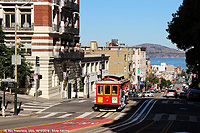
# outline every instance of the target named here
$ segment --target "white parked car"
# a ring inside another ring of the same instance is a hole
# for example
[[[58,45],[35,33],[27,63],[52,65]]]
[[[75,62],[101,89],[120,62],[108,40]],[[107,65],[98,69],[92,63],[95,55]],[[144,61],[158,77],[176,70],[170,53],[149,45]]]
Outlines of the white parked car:
[[[167,90],[166,92],[166,96],[167,98],[170,97],[177,97],[177,94],[176,90]]]
[[[144,97],[144,93],[143,92],[139,92],[138,95],[138,97]]]
[[[154,94],[151,92],[143,92],[144,96],[147,97],[154,97]]]

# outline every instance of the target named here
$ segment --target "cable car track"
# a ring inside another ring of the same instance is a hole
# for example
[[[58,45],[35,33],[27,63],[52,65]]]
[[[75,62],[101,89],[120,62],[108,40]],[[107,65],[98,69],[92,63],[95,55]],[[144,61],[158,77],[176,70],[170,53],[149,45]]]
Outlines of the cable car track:
[[[152,100],[148,100],[144,101],[142,105],[136,110],[134,114],[131,115],[129,119],[126,120],[107,127],[103,127],[97,128],[93,130],[87,131],[89,133],[102,133],[111,131],[118,132],[119,132],[128,128],[132,126],[134,126],[142,122],[147,116],[157,101],[158,100],[153,99]]]

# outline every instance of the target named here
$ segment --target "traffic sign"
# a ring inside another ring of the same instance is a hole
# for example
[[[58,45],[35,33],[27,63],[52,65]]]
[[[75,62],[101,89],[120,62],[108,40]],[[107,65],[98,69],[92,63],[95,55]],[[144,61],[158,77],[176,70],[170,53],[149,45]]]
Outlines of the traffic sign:
[[[17,65],[21,65],[21,55],[17,55]],[[16,57],[15,55],[12,55],[12,65],[15,65],[15,61]]]

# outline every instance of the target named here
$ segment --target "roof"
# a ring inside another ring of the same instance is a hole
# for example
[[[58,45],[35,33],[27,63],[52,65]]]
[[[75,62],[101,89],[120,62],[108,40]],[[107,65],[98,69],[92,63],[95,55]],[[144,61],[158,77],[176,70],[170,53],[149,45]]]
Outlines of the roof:
[[[119,78],[124,77],[124,74],[111,74],[104,76],[106,77],[110,77],[111,76]]]
[[[96,85],[97,84],[121,84],[121,81],[113,81],[115,80],[111,81],[107,81],[103,80],[104,81],[97,81]]]

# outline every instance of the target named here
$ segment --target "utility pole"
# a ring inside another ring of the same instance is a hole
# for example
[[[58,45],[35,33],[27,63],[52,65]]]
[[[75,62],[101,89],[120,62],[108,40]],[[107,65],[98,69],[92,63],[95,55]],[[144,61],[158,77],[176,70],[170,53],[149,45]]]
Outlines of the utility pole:
[[[14,115],[15,115],[19,114],[17,112],[17,17],[16,10],[17,12],[17,8],[15,5],[15,90],[14,105]]]
[[[3,100],[2,105],[3,103],[2,112],[2,116],[5,117],[5,82],[1,82],[1,85],[4,90],[3,96]]]
[[[101,80],[103,80],[103,73],[102,72],[104,68],[105,70],[105,54],[101,54]]]
[[[17,112],[17,9],[23,6],[25,6],[25,5],[30,3],[30,0],[21,6],[17,8],[17,4],[15,7],[15,84],[14,82],[15,86],[15,90],[14,105],[14,115],[15,115],[19,114]]]
[[[87,83],[88,87],[87,85],[88,91],[87,98],[89,98],[89,76],[87,72],[87,64],[86,67],[86,71]]]
[[[78,98],[78,94],[76,93],[78,93],[77,82],[77,73],[76,71],[75,78],[75,85],[76,89],[75,87],[76,91],[75,98]]]
[[[39,58],[37,55],[36,57],[35,70],[35,77],[34,75],[35,79],[35,99],[37,102],[37,96],[38,82],[39,68],[40,66],[39,62]]]
[[[68,66],[66,70],[67,71],[66,74],[66,81],[67,83],[66,88],[65,92],[66,90],[66,98],[69,99],[69,93],[68,95],[69,91],[68,93],[68,87],[69,83],[68,82],[69,78],[69,74],[70,70]]]

